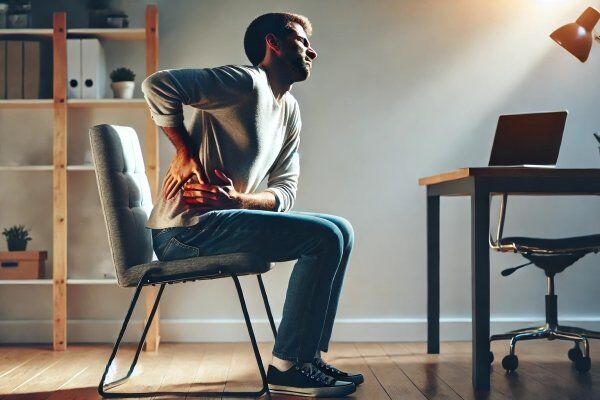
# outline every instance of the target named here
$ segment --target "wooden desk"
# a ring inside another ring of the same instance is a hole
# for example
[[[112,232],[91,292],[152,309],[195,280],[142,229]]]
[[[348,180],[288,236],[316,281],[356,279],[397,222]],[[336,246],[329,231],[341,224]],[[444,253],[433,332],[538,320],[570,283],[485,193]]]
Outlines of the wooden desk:
[[[489,346],[490,326],[490,267],[489,262],[490,198],[493,194],[507,193],[513,195],[600,195],[600,169],[511,168],[505,167],[487,167],[485,168],[463,168],[454,171],[420,179],[419,185],[426,186],[427,196],[427,296],[428,330],[428,353],[439,353],[440,278],[439,273],[440,252],[439,248],[440,196],[471,196],[471,266],[472,328],[472,381],[475,389],[489,390],[490,384]]]

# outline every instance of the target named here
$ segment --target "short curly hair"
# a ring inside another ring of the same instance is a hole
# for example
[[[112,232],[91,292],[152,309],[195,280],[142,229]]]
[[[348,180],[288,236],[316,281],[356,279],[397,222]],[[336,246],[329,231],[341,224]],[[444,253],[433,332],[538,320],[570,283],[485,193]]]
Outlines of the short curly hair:
[[[292,23],[298,23],[304,30],[309,37],[312,33],[312,26],[309,20],[304,16],[298,14],[288,13],[268,13],[256,17],[250,24],[246,30],[244,38],[244,46],[245,52],[248,58],[253,65],[257,65],[264,59],[266,52],[265,38],[268,33],[272,33],[278,38],[283,39],[290,32]]]

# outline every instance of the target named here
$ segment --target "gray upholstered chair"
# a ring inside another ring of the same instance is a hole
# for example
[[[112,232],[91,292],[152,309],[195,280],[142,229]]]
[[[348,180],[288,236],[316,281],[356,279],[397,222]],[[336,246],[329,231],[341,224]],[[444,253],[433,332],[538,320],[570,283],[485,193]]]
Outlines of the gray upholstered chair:
[[[260,396],[268,390],[265,373],[238,277],[242,275],[257,275],[261,292],[273,334],[277,334],[261,275],[272,267],[271,263],[254,254],[240,253],[201,257],[166,262],[156,261],[153,251],[151,231],[145,227],[152,205],[151,195],[136,131],[129,127],[109,125],[98,125],[90,129],[90,139],[102,209],[105,219],[111,253],[119,286],[126,287],[136,287],[130,306],[98,387],[99,395],[106,397],[143,397],[161,395],[226,396]],[[262,388],[255,392],[211,392],[180,393],[176,392],[130,393],[106,392],[112,388],[126,382],[133,372],[150,325],[153,319],[166,284],[181,283],[188,281],[213,279],[231,277],[235,284],[263,384]],[[160,287],[131,365],[126,376],[109,383],[105,383],[108,372],[115,357],[143,286],[156,284]]]

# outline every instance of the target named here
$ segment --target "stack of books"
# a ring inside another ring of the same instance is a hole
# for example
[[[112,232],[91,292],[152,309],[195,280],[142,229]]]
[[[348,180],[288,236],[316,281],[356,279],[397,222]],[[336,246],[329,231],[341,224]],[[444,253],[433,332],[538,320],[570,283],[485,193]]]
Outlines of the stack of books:
[[[42,41],[31,41],[12,40],[8,41],[0,41],[0,99],[29,99],[52,98],[52,50],[50,44]]]

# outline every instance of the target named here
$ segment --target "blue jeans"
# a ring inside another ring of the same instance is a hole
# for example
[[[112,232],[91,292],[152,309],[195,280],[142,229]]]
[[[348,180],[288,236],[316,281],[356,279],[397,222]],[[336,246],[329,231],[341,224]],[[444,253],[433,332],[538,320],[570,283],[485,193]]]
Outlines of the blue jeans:
[[[353,245],[354,232],[350,223],[341,217],[317,213],[289,212],[285,213],[257,210],[215,210],[204,214],[196,226],[159,229],[153,229],[153,240],[155,253],[160,260],[170,260],[238,252],[256,253],[273,262],[297,260],[291,275],[284,304],[282,317],[272,354],[279,358],[296,362],[311,362],[318,350],[327,352],[346,268]]]

